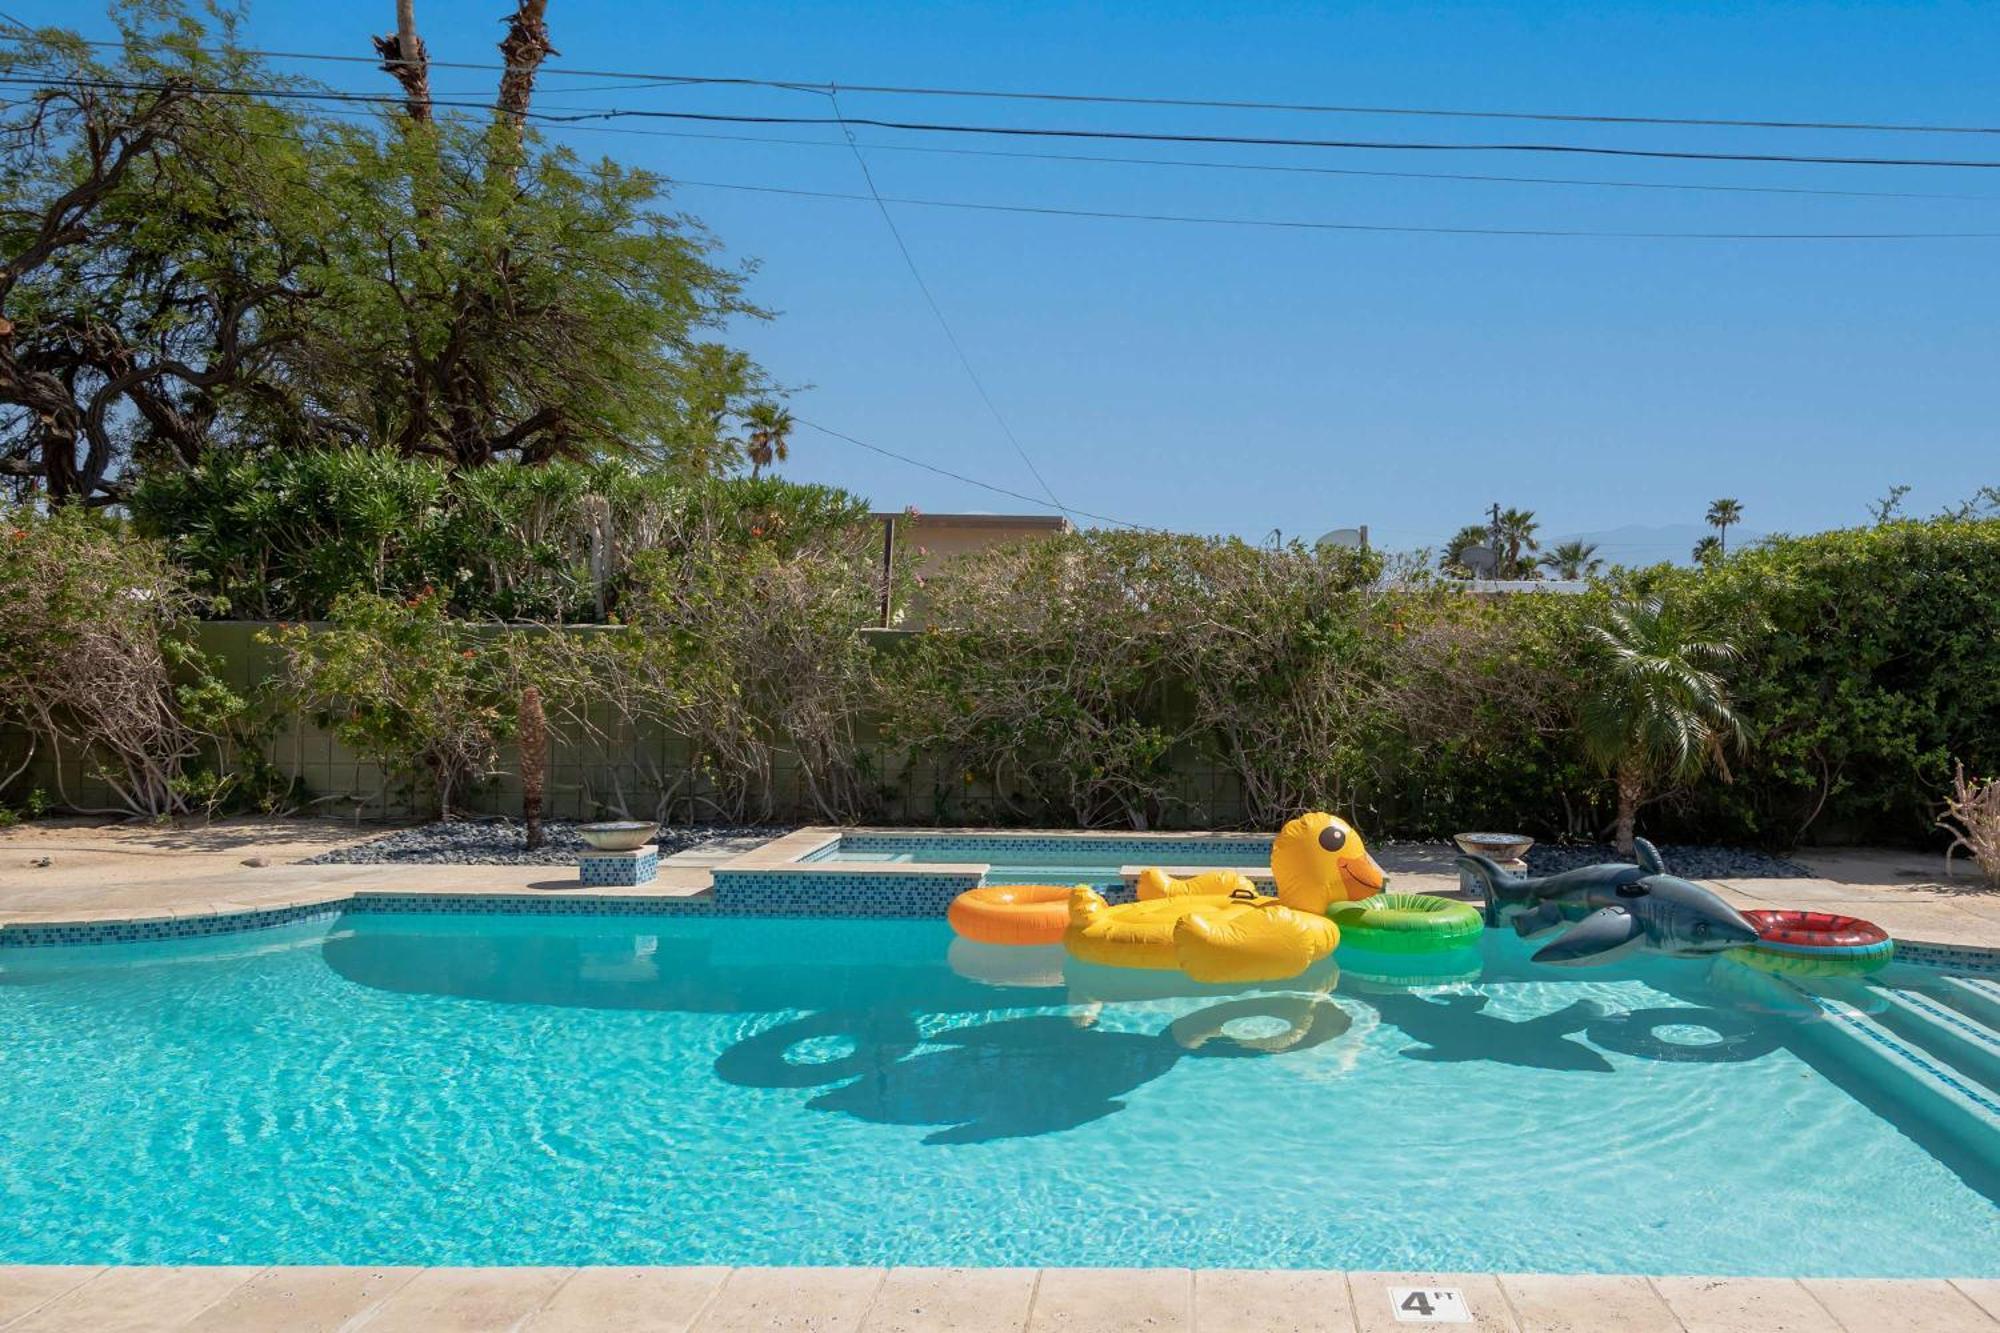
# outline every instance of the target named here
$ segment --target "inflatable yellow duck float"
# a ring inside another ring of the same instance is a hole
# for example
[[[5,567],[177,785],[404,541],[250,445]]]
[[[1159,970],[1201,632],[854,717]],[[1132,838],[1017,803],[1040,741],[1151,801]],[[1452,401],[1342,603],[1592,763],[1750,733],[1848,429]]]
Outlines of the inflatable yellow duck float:
[[[1237,983],[1280,980],[1296,976],[1332,953],[1339,940],[1339,928],[1325,915],[1331,906],[1379,893],[1386,879],[1354,829],[1336,816],[1315,812],[1289,822],[1274,841],[1271,862],[1277,896],[1263,896],[1245,875],[1218,869],[1177,881],[1156,868],[1141,873],[1136,902],[1114,906],[1089,887],[1078,886],[1069,895],[1069,923],[1062,940],[1071,954],[1088,962],[1131,968],[1178,969],[1200,983]]]

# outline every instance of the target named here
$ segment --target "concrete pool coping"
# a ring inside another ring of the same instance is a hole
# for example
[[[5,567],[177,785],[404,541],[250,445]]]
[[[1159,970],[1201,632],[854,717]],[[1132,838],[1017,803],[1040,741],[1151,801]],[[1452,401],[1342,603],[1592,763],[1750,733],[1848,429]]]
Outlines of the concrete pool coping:
[[[253,863],[260,844],[240,838],[191,873],[184,872],[178,847],[207,831],[176,830],[176,851],[109,857],[128,830],[41,830],[25,827],[0,833],[0,945],[15,928],[173,921],[191,917],[244,917],[249,927],[260,913],[322,906],[335,911],[354,899],[372,896],[534,900],[537,905],[588,902],[599,912],[620,901],[640,907],[711,901],[716,869],[769,871],[846,833],[966,836],[996,831],[810,827],[745,848],[740,842],[694,848],[662,858],[657,881],[637,888],[582,887],[573,869],[559,866]],[[1802,853],[1814,878],[1705,880],[1741,909],[1795,907],[1849,913],[1878,922],[1902,944],[1945,953],[1924,961],[2000,969],[2000,893],[1934,877],[1937,858],[1868,850]],[[1456,874],[1436,847],[1391,843],[1376,849],[1398,890],[1456,894]],[[873,863],[805,863],[815,874],[892,875],[898,867]],[[82,879],[35,866],[43,850],[101,873]],[[1185,843],[1241,838],[1243,834],[1177,833],[1138,835]],[[1135,835],[1033,830],[1016,832],[1086,842]],[[268,840],[290,850],[288,821],[278,821]],[[373,832],[355,831],[349,840],[363,841]],[[495,907],[520,911],[520,902]],[[937,866],[905,866],[921,873]]]
[[[117,1333],[121,1330],[193,1330],[364,1329],[371,1333],[558,1333],[611,1329],[685,1333],[740,1333],[748,1329],[851,1330],[856,1333],[946,1329],[959,1333],[1125,1333],[1261,1333],[1291,1330],[1385,1333],[1402,1328],[1391,1303],[1394,1289],[1452,1288],[1461,1293],[1472,1320],[1447,1326],[1514,1333],[1699,1333],[1782,1329],[1795,1333],[1959,1333],[2000,1328],[2000,1279],[1817,1279],[1342,1272],[1337,1270],[860,1268],[740,1268],[88,1267],[0,1267],[0,1329],[8,1333]]]

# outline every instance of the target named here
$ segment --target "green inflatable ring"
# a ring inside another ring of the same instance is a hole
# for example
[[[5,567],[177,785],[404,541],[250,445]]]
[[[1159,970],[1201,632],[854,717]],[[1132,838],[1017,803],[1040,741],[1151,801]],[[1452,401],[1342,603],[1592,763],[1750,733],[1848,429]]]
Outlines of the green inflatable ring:
[[[1379,953],[1418,953],[1463,948],[1478,938],[1484,930],[1483,912],[1471,904],[1423,894],[1382,894],[1329,909],[1329,915],[1340,928],[1342,943]]]

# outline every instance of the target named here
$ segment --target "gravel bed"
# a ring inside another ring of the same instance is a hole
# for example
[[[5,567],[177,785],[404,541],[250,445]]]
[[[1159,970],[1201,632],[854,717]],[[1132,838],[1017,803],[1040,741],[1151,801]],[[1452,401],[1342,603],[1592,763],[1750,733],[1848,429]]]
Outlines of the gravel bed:
[[[543,826],[546,842],[534,852],[526,851],[524,825],[508,818],[490,819],[442,821],[392,832],[370,841],[310,857],[306,864],[428,864],[573,865],[590,848],[579,835],[574,821],[545,820]],[[792,830],[788,827],[728,826],[662,827],[654,840],[663,857],[725,838],[753,836],[777,837]]]
[[[1815,874],[1810,868],[1786,858],[1749,849],[1663,844],[1658,847],[1668,872],[1686,879],[1737,878],[1806,878]],[[1578,844],[1548,846],[1537,844],[1526,855],[1531,875],[1548,875],[1587,865],[1609,862],[1628,862],[1632,859],[1620,855],[1609,845]]]

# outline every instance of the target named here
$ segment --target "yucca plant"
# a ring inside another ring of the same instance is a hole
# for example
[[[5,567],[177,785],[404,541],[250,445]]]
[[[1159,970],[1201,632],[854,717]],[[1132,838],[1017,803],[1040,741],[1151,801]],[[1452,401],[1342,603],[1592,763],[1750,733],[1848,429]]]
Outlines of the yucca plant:
[[[1658,597],[1613,604],[1583,629],[1595,656],[1594,677],[1578,708],[1581,736],[1587,756],[1617,784],[1615,843],[1621,854],[1632,855],[1637,810],[1648,794],[1663,783],[1681,784],[1694,781],[1712,769],[1729,781],[1728,752],[1745,746],[1746,730],[1733,710],[1721,668],[1737,657],[1737,647],[1714,629],[1691,618],[1677,605]]]

